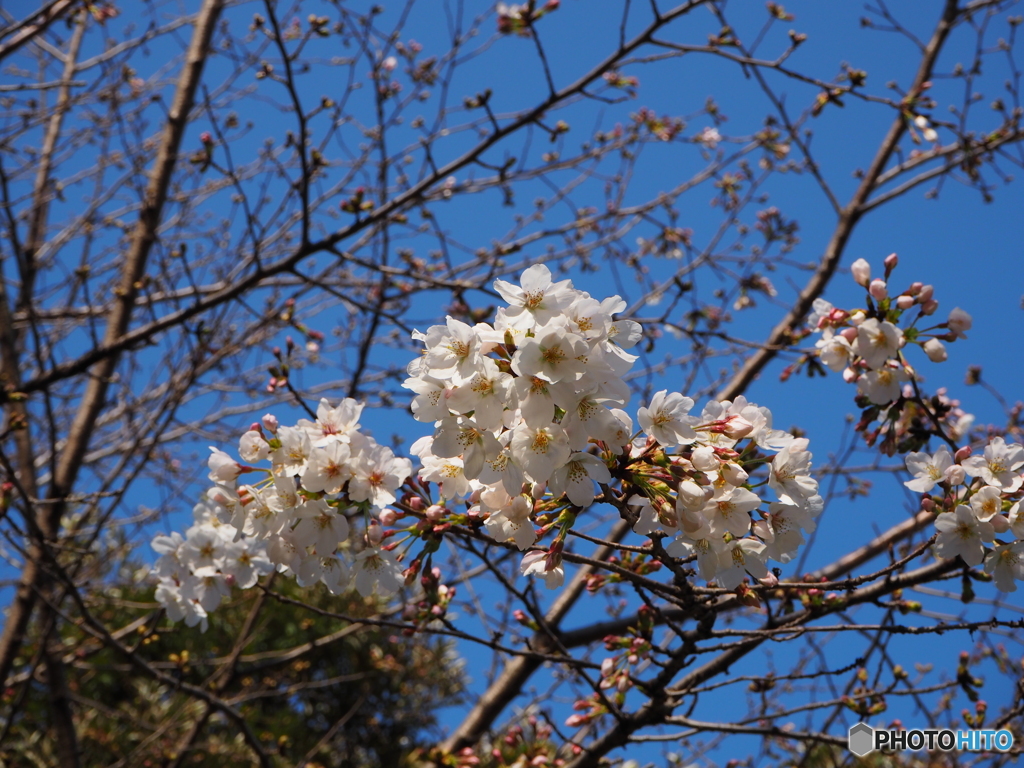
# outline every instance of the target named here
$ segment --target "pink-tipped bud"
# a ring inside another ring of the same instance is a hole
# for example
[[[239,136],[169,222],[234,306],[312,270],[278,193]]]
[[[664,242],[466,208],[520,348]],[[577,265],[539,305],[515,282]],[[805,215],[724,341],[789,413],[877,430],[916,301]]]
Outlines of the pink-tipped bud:
[[[935,508],[935,502],[929,497],[924,497],[921,502],[921,509],[925,511],[932,512]]]
[[[841,336],[851,343],[857,339],[858,334],[856,328],[849,327],[842,330],[840,333]]]
[[[996,514],[988,521],[993,527],[996,533],[1004,533],[1010,529],[1010,523],[1008,518],[1004,515],[1000,514]]]
[[[933,314],[937,311],[939,304],[938,300],[931,299],[921,303],[921,314],[926,316]]]
[[[482,493],[482,489],[478,489],[473,491],[468,498],[468,502],[472,505],[479,504]]]
[[[856,283],[864,287],[869,286],[871,269],[869,263],[863,259],[857,259],[851,266],[851,273]]]
[[[769,587],[776,587],[779,582],[778,578],[773,572],[769,572],[767,576],[757,580],[763,585]]]
[[[376,520],[371,520],[367,528],[366,537],[369,544],[374,547],[379,546],[383,539],[384,531],[380,523]]]
[[[727,419],[723,427],[723,432],[728,438],[737,440],[741,439],[749,435],[753,430],[753,426],[750,422],[738,415],[734,415]]]
[[[857,372],[853,369],[848,367],[844,369],[842,376],[846,383],[852,383],[856,381],[858,377]]]
[[[915,297],[908,295],[901,295],[896,300],[897,307],[901,310],[907,310],[914,306],[915,302]]]
[[[408,500],[408,506],[415,511],[422,511],[425,507],[425,502],[420,496],[414,496]]]
[[[433,522],[437,522],[441,520],[446,513],[445,508],[435,504],[427,508],[425,515],[427,520]]]
[[[957,450],[954,456],[956,462],[961,462],[972,455],[972,448],[968,445],[964,446]]]
[[[891,272],[898,264],[898,256],[896,253],[892,253],[884,259],[884,264],[887,274]]]
[[[872,297],[878,301],[882,301],[888,297],[886,282],[878,277],[870,282],[869,288],[869,292]]]
[[[918,296],[921,292],[924,286],[922,282],[916,281],[911,284],[906,293],[912,296]]]
[[[379,516],[380,523],[384,526],[392,526],[397,521],[398,517],[397,513],[391,509],[384,509]]]
[[[934,286],[929,284],[922,286],[918,294],[918,300],[920,303],[924,303],[932,299],[934,294]]]

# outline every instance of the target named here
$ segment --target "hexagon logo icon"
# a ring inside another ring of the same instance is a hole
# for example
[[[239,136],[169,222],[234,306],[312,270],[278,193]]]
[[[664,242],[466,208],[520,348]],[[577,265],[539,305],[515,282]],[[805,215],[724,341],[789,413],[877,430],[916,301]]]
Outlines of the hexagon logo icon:
[[[855,755],[861,757],[866,755],[874,750],[873,728],[863,723],[858,723],[849,728],[848,737],[848,749]]]

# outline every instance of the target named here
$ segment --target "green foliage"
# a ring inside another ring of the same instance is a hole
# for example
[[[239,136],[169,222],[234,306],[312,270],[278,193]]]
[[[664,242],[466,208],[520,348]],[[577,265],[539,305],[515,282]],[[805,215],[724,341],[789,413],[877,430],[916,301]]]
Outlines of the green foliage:
[[[186,683],[215,691],[244,717],[275,765],[293,766],[312,751],[309,765],[369,768],[406,766],[410,755],[435,730],[437,709],[460,701],[462,673],[447,643],[425,636],[407,637],[385,626],[366,625],[316,613],[317,608],[355,618],[375,617],[381,605],[352,593],[334,598],[321,586],[302,590],[292,579],[276,579],[271,587],[277,594],[306,602],[308,609],[266,596],[252,620],[251,630],[231,675],[227,670],[239,633],[260,597],[255,590],[214,612],[207,633],[171,624],[154,608],[151,589],[119,588],[92,595],[89,610],[109,628],[140,624],[120,639],[150,665]],[[62,653],[75,659],[66,669],[84,765],[166,766],[180,756],[180,765],[213,768],[253,765],[254,756],[236,725],[220,711],[207,712],[206,704],[142,673],[119,652],[101,646],[88,634],[65,624]],[[58,764],[48,721],[49,703],[41,669],[23,692],[18,684],[5,691],[5,705],[25,696],[0,750],[0,766],[54,766]],[[24,650],[30,656],[37,651],[34,643]]]

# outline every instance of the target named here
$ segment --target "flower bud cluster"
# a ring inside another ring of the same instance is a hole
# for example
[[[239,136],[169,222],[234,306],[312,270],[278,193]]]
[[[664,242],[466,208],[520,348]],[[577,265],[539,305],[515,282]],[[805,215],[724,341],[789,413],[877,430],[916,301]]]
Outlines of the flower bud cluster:
[[[918,328],[924,318],[935,313],[938,307],[932,286],[915,282],[897,296],[891,296],[887,282],[899,261],[893,253],[885,261],[885,277],[872,279],[870,266],[866,260],[860,258],[850,267],[855,282],[867,289],[867,307],[850,310],[838,309],[824,299],[816,299],[808,322],[813,330],[822,333],[822,338],[815,344],[821,361],[832,370],[843,373],[844,380],[857,384],[860,395],[869,403],[884,407],[900,398],[904,384],[916,378],[914,370],[905,357],[904,349],[907,344],[919,345],[931,362],[944,362],[948,357],[943,343],[965,337],[972,324],[971,316],[959,308],[953,308],[946,322],[926,328]],[[919,311],[911,319],[908,313],[915,308]]]
[[[933,549],[940,558],[960,557],[969,566],[983,565],[984,570],[992,576],[998,589],[1005,592],[1016,592],[1015,580],[1024,580],[1024,447],[1014,443],[1007,444],[1002,436],[996,436],[989,440],[981,455],[973,455],[969,446],[952,453],[944,444],[933,454],[913,451],[905,457],[906,466],[914,478],[904,483],[910,490],[925,494],[922,506],[936,512],[935,525],[938,533]]]

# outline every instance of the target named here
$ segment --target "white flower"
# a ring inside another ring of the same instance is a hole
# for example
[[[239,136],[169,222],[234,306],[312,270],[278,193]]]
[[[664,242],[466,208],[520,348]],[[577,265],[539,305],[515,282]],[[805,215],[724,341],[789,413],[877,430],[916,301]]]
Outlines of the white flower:
[[[393,552],[375,547],[367,547],[356,556],[355,586],[360,595],[366,597],[372,594],[375,590],[379,595],[386,596],[393,593],[403,586],[404,582],[401,566]]]
[[[512,369],[520,376],[536,377],[555,383],[565,380],[571,382],[576,380],[587,368],[587,356],[589,348],[585,340],[577,335],[566,332],[564,328],[554,327],[539,331],[537,336],[525,339],[518,348],[511,362]]]
[[[432,446],[434,455],[444,458],[462,456],[465,475],[472,480],[478,477],[485,463],[497,457],[502,448],[492,432],[479,426],[474,420],[461,417],[449,417],[441,421]]]
[[[970,506],[958,505],[953,513],[942,513],[935,519],[935,526],[939,533],[935,543],[935,552],[939,557],[950,559],[960,556],[969,566],[976,566],[982,562],[984,555],[983,542],[992,542],[995,531],[990,523],[978,520]]]
[[[510,375],[500,372],[494,361],[489,358],[482,358],[479,368],[470,380],[459,386],[447,394],[447,408],[457,413],[463,414],[473,411],[473,420],[482,428],[493,429],[501,425],[503,411],[507,400],[508,392],[512,379]],[[445,414],[436,417],[436,419],[444,418]]]
[[[728,590],[732,590],[739,586],[748,572],[755,578],[759,579],[767,576],[768,572],[764,559],[765,544],[752,538],[734,539],[723,547],[718,554],[718,571],[715,578],[722,587]]]
[[[346,517],[322,502],[311,502],[300,507],[298,511],[299,522],[292,531],[296,544],[301,547],[313,546],[317,555],[322,558],[331,555],[340,543],[348,539],[349,533],[349,524]]]
[[[417,393],[411,404],[413,416],[417,421],[431,423],[449,416],[448,397],[452,390],[451,383],[428,375],[416,377],[411,377],[405,380],[403,387]]]
[[[1018,541],[1010,544],[996,546],[989,554],[984,563],[984,570],[993,576],[996,585],[999,590],[1005,592],[1016,592],[1015,580],[1024,580],[1024,541]]]
[[[533,427],[544,427],[551,423],[554,417],[554,409],[556,405],[568,410],[576,400],[571,382],[553,383],[542,378],[531,376],[523,376],[513,380],[513,390],[517,397],[521,416],[526,423]]]
[[[206,613],[214,611],[219,606],[223,599],[230,596],[230,588],[224,575],[212,566],[204,566],[193,570],[193,578],[184,581],[182,588],[182,597],[188,600],[196,600]]]
[[[421,364],[423,368],[421,373],[445,380],[451,379],[457,375],[464,380],[471,378],[480,365],[480,338],[477,329],[448,315],[445,326],[437,325],[430,327],[426,334],[416,332],[413,338],[423,341],[426,346],[425,356]]]
[[[828,330],[828,335],[816,342],[816,347],[819,351],[819,357],[830,369],[837,372],[841,371],[848,366],[854,354],[853,345],[841,334],[832,334]]]
[[[521,288],[502,280],[494,280],[494,288],[510,306],[505,312],[507,318],[521,327],[531,328],[537,325],[544,325],[570,305],[577,295],[569,280],[552,283],[550,270],[544,264],[536,264],[524,271],[521,277]]]
[[[957,338],[967,339],[965,331],[972,329],[972,316],[957,306],[950,313],[947,321],[947,325],[950,331]]]
[[[766,542],[765,556],[782,563],[787,563],[791,561],[800,545],[804,543],[803,530],[814,532],[816,525],[809,511],[798,506],[776,502],[769,505],[769,512],[763,520],[756,521],[753,527],[754,533]]]
[[[384,446],[376,444],[360,452],[352,468],[352,476],[348,489],[349,497],[354,501],[369,501],[374,507],[382,507],[395,502],[397,491],[412,473],[412,462],[407,458],[395,456],[392,450]]]
[[[247,589],[255,585],[261,575],[266,575],[273,571],[273,565],[268,558],[263,547],[257,547],[252,541],[237,541],[231,548],[231,556],[225,559],[221,569],[224,574],[233,578],[235,585],[242,589]]]
[[[666,545],[666,552],[673,557],[684,558],[696,555],[700,577],[706,581],[710,581],[715,578],[719,568],[719,551],[725,546],[723,541],[719,538],[706,538],[692,539],[685,534],[681,534]]]
[[[312,449],[309,434],[304,430],[288,426],[279,428],[277,436],[281,443],[281,447],[275,450],[271,456],[274,474],[287,476],[300,475],[305,472],[310,453]]]
[[[887,321],[880,321],[875,318],[870,318],[861,323],[857,330],[857,352],[871,369],[878,369],[884,366],[889,358],[895,357],[900,348],[903,335],[901,330],[893,324]]]
[[[536,539],[536,532],[533,526],[531,518],[534,506],[533,499],[520,494],[515,496],[508,505],[490,515],[485,522],[488,533],[496,540],[502,542],[512,540],[521,551],[533,544]]]
[[[946,470],[953,465],[953,458],[947,446],[942,445],[932,457],[923,452],[910,452],[905,459],[905,463],[908,470],[914,476],[913,480],[904,482],[905,486],[911,490],[920,493],[929,493],[936,484],[943,481]]]
[[[348,463],[351,453],[349,444],[333,440],[322,447],[313,448],[310,454],[307,467],[302,475],[302,483],[305,490],[313,492],[324,492],[330,494],[338,494],[353,474]]]
[[[1007,445],[1002,437],[996,436],[985,447],[983,456],[971,456],[961,462],[967,475],[974,477],[981,477],[986,484],[1000,487],[1005,492],[1012,492],[1018,490],[1024,481],[1017,472],[1024,464],[1024,447],[1014,443]]]
[[[557,499],[563,492],[573,504],[579,507],[587,507],[594,501],[594,483],[610,483],[611,475],[605,463],[591,454],[578,452],[572,454],[567,463],[553,472],[548,483],[552,495]]]
[[[1019,539],[1024,539],[1024,503],[1020,502],[1016,502],[1010,508],[1007,515],[1011,529],[1015,537]]]
[[[772,459],[769,485],[779,496],[782,501],[791,500],[793,504],[801,505],[803,501],[817,495],[818,482],[809,476],[812,454],[806,450],[809,441],[805,438],[797,438]]]
[[[870,402],[880,405],[887,405],[900,397],[902,391],[900,386],[902,382],[909,380],[909,375],[904,368],[883,367],[876,370],[867,371],[859,378],[857,383],[859,392],[867,397]]]
[[[261,433],[255,430],[248,430],[241,437],[239,443],[239,454],[242,459],[248,462],[254,462],[266,460],[269,456],[271,450],[269,445],[263,437]]]
[[[359,419],[364,405],[351,398],[344,399],[336,408],[332,408],[328,400],[325,398],[320,401],[317,411],[317,419],[315,423],[305,419],[300,419],[296,425],[308,433],[313,447],[322,447],[336,441],[349,442],[352,433],[357,432]]]
[[[349,570],[345,562],[339,558],[334,557],[320,559],[320,566],[321,572],[320,581],[325,585],[332,595],[340,595],[347,589],[350,578]]]
[[[419,474],[420,478],[429,482],[436,482],[439,486],[442,495],[448,499],[467,496],[471,491],[470,483],[463,470],[462,458],[442,458],[431,455],[421,456],[423,467]]]
[[[571,453],[566,433],[558,424],[550,424],[546,427],[535,428],[523,422],[514,431],[510,446],[513,458],[535,482],[546,482],[554,471],[566,463]]]
[[[750,513],[760,505],[761,500],[755,493],[743,488],[736,488],[726,485],[718,489],[706,504],[703,513],[710,522],[714,533],[719,536],[727,532],[737,537],[745,535],[749,531],[751,523]]]
[[[228,483],[234,481],[240,473],[241,467],[232,457],[223,451],[210,446],[211,455],[208,460],[208,466],[210,470],[208,477],[212,481],[216,483]]]
[[[575,450],[584,450],[591,438],[613,446],[619,435],[622,425],[605,403],[610,401],[606,398],[600,398],[591,393],[582,393],[577,399],[574,406],[566,409],[566,413],[560,424],[568,434],[571,446]]]
[[[532,551],[524,555],[521,564],[521,575],[540,575],[544,578],[546,587],[550,589],[556,589],[564,584],[564,570],[561,564],[562,559],[560,554],[538,551]]]
[[[970,505],[976,516],[979,520],[989,522],[996,515],[1001,513],[1002,509],[1002,501],[1001,490],[992,486],[985,486],[971,497],[970,501]]]
[[[495,458],[486,461],[477,479],[488,486],[500,482],[505,490],[509,495],[515,495],[519,493],[525,480],[522,469],[515,460],[508,445],[514,433],[506,431],[498,439],[502,445],[502,449]]]
[[[694,404],[693,400],[678,393],[668,393],[666,389],[654,394],[649,407],[638,408],[638,423],[645,433],[655,438],[663,446],[668,447],[695,442],[697,435],[693,428],[696,421],[688,415]]]

